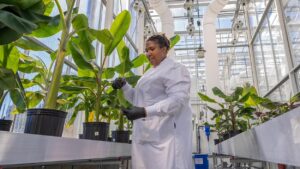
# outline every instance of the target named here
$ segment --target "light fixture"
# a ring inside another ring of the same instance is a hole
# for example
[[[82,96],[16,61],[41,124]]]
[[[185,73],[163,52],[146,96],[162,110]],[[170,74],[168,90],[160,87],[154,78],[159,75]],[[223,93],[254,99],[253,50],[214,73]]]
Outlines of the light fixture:
[[[200,30],[201,26],[199,11],[199,5],[198,0],[197,1],[197,8],[198,18],[199,20],[197,21],[197,25],[199,28],[199,40],[200,44],[198,48],[197,50],[196,48],[196,53],[198,58],[204,58],[205,56],[205,54],[206,50],[202,47],[201,40],[201,28]]]
[[[183,6],[185,7],[183,8],[189,11],[193,8],[194,4],[194,0],[186,0]]]
[[[134,10],[138,12],[139,14],[144,12],[145,10],[145,9],[141,1],[137,0],[136,0],[133,2],[133,6]]]
[[[144,29],[144,36],[147,37],[151,36],[153,33],[152,29],[150,25],[151,24],[146,23]]]

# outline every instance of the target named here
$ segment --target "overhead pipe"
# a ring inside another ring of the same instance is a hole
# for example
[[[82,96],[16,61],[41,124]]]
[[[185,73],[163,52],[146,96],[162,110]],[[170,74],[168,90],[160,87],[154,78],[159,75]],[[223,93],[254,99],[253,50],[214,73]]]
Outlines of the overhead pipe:
[[[208,96],[214,97],[212,92],[212,88],[215,87],[219,87],[220,89],[221,84],[219,78],[218,54],[217,46],[216,33],[216,28],[215,24],[217,17],[220,12],[229,1],[230,0],[214,0],[208,7],[203,17],[203,29],[204,47],[205,51],[206,49],[205,58],[205,65],[206,79],[206,91]]]

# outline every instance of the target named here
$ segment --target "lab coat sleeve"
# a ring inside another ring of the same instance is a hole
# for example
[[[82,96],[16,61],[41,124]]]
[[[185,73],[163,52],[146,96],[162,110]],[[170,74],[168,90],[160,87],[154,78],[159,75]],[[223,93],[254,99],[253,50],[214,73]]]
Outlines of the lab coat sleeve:
[[[133,104],[133,100],[135,91],[135,89],[127,83],[122,87],[122,89],[124,93],[125,98],[132,104]]]
[[[167,98],[156,103],[150,106],[145,107],[146,111],[148,117],[155,116],[162,116],[171,115],[180,112],[180,111],[184,105],[185,106],[190,103],[189,102],[190,86],[191,84],[190,75],[186,68],[182,65],[178,65],[170,71],[165,79],[164,84],[166,86],[166,90]]]

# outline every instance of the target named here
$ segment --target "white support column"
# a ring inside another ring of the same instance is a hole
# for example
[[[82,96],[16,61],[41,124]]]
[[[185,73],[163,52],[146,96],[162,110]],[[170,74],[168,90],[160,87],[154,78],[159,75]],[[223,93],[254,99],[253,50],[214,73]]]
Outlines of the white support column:
[[[137,55],[144,53],[144,40],[145,42],[144,35],[145,15],[142,11],[142,13],[139,13],[138,16],[137,29],[136,44],[138,49],[137,53],[139,54]],[[138,69],[139,74],[143,74],[143,69],[142,67]]]
[[[145,17],[144,19],[145,16],[144,13],[139,13],[138,16],[137,28],[137,32],[136,32],[137,34],[136,39],[137,45],[136,43],[138,50],[138,54],[140,54],[144,52],[144,26],[145,22],[144,24]]]
[[[207,95],[213,97],[214,97],[211,90],[214,87],[219,87],[221,86],[219,76],[218,55],[217,47],[215,22],[217,18],[218,13],[221,11],[228,2],[228,0],[214,0],[208,7],[207,11],[206,12],[203,17],[203,29],[204,47],[206,51],[205,56],[205,61],[206,81]]]
[[[172,14],[168,6],[164,0],[149,0],[150,5],[158,14],[160,16],[162,28],[162,32],[165,33],[168,38],[171,38],[173,35],[174,37],[174,20],[172,16]],[[168,54],[171,58],[172,57],[175,55],[174,49],[171,49]]]
[[[104,27],[108,29],[109,29],[113,20],[113,14],[114,0],[107,0],[106,3],[107,1],[106,6],[106,12],[105,19],[105,23]]]

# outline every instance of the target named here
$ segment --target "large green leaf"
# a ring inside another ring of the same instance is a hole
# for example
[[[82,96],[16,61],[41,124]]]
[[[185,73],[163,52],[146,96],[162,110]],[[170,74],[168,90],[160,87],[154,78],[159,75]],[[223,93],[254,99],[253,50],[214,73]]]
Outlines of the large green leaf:
[[[232,99],[232,101],[238,101],[239,97],[241,96],[243,92],[243,88],[241,87],[236,87],[234,91],[231,95]]]
[[[22,93],[21,89],[17,88],[9,90],[10,95],[11,99],[16,107],[19,113],[23,113],[26,109],[27,105],[26,104],[26,100],[23,94]]]
[[[83,103],[81,103],[77,105],[74,110],[71,117],[67,123],[67,127],[68,126],[74,125],[73,124],[76,118],[78,113],[80,110],[84,110],[84,108]]]
[[[206,102],[215,103],[217,103],[215,100],[206,95],[199,92],[198,93],[198,94],[201,99],[202,100]]]
[[[248,99],[249,101],[249,95],[250,97],[251,93],[248,93],[244,95],[237,101],[243,103],[245,103]]]
[[[214,95],[215,95],[221,98],[225,99],[229,96],[227,96],[217,87],[214,87],[212,90]]]
[[[0,45],[8,44],[18,39],[22,36],[22,34],[17,32],[10,28],[6,27],[2,28],[0,30],[1,33],[0,34]]]
[[[128,77],[126,77],[126,81],[133,87],[137,84],[137,81],[142,77],[137,75],[136,75],[132,75]]]
[[[141,54],[132,60],[133,66],[133,68],[136,68],[141,66],[144,65],[144,64],[149,62],[149,60],[148,60],[146,55],[145,54]]]
[[[28,79],[21,79],[22,84],[25,89],[28,88],[32,87],[37,85],[37,84]]]
[[[18,49],[15,46],[11,45],[2,45],[4,46],[0,46],[0,67],[1,67],[13,70],[14,73],[16,73],[18,69],[19,58],[20,56]]]
[[[27,107],[30,108],[35,108],[42,100],[42,99],[46,96],[39,92],[35,92],[29,91],[27,92],[26,93]]]
[[[7,11],[0,10],[0,22],[11,29],[12,29],[20,34],[26,33],[30,33],[33,30],[37,28],[37,26],[36,24],[11,13]],[[2,34],[2,31],[1,32]]]
[[[14,72],[12,70],[4,68],[0,68],[0,89],[3,90],[12,89],[16,88],[16,84],[15,79],[16,78]]]
[[[299,102],[300,100],[300,92],[296,94],[290,98],[289,102],[292,103]]]
[[[110,79],[114,77],[115,73],[115,69],[113,68],[106,68],[103,70],[103,74],[102,74],[104,79]]]
[[[121,43],[121,45],[122,46],[118,47],[120,62],[121,62],[117,67],[116,65],[115,69],[121,76],[124,76],[124,74],[132,69],[133,65],[129,58],[129,48]]]
[[[6,68],[13,70],[14,73],[16,73],[18,69],[18,65],[20,56],[20,53],[16,47],[13,47],[8,58],[8,60]]]
[[[48,16],[52,13],[53,7],[54,9],[55,4],[53,0],[43,0],[43,1],[45,5],[44,15]]]
[[[49,37],[61,31],[62,27],[62,21],[59,15],[52,17],[50,21],[48,22],[44,22],[38,23],[38,28],[32,31],[31,35],[35,37],[42,38]]]
[[[15,45],[21,48],[26,50],[41,51],[48,51],[49,49],[44,46],[37,43],[36,42],[21,38],[19,39],[18,40],[14,42],[14,46]]]
[[[40,60],[37,60],[31,57],[21,54],[20,53],[20,57],[18,70],[24,73],[34,73],[36,72],[41,73],[46,70],[46,68]]]
[[[78,72],[78,76],[81,77],[90,77],[94,78],[95,77],[95,73],[89,70],[85,69],[80,69],[79,67]]]
[[[65,75],[61,78],[63,78],[63,83],[66,83],[66,85],[73,84],[71,85],[78,86],[91,88],[95,88],[96,86],[96,82],[95,84],[96,79],[91,77],[80,77],[72,75]]]
[[[118,90],[117,93],[118,100],[120,104],[123,108],[128,108],[132,106],[129,102],[125,99],[124,94],[122,90]]]
[[[180,36],[178,35],[176,35],[170,38],[170,48],[173,48],[180,40]]]
[[[104,45],[106,46],[110,46],[113,40],[113,36],[108,29],[99,30],[89,29],[89,32],[100,42]]]
[[[39,27],[39,24],[44,24],[52,22],[53,18],[49,16],[43,15],[48,5],[51,6],[51,0],[35,0],[31,1],[27,0],[14,1],[16,0],[9,1],[5,0],[1,0],[0,5],[0,45],[5,44],[11,43],[19,38],[25,33],[29,34],[30,33]],[[51,8],[49,7],[48,12]],[[53,2],[52,4],[53,7]]]
[[[88,18],[83,14],[78,14],[73,18],[72,23],[74,29],[78,35],[79,37],[79,47],[81,48],[83,52],[85,57],[89,60],[94,59],[95,57],[95,50],[93,44],[92,46],[92,41],[94,40],[90,33],[88,29]]]
[[[19,7],[23,9],[26,9],[31,7],[42,1],[43,0],[0,0],[0,3],[8,4],[13,5]]]
[[[123,62],[116,66],[115,68],[116,72],[117,72],[122,76],[124,76],[124,74],[130,71],[133,65],[130,61],[125,61],[127,62]]]
[[[130,25],[131,20],[131,16],[129,12],[130,11],[125,10],[118,14],[111,26],[110,31],[113,37],[114,37],[112,42],[110,46],[108,47],[107,45],[105,48],[105,56],[109,56],[117,46],[121,40],[122,40],[126,33]]]
[[[71,42],[69,43],[69,47],[71,51],[72,57],[77,66],[81,69],[86,70],[93,70],[93,68],[92,64],[88,62],[80,51],[80,50],[75,43]]]
[[[69,94],[74,94],[81,93],[85,90],[89,88],[85,87],[75,86],[61,86],[60,89],[61,92]]]

